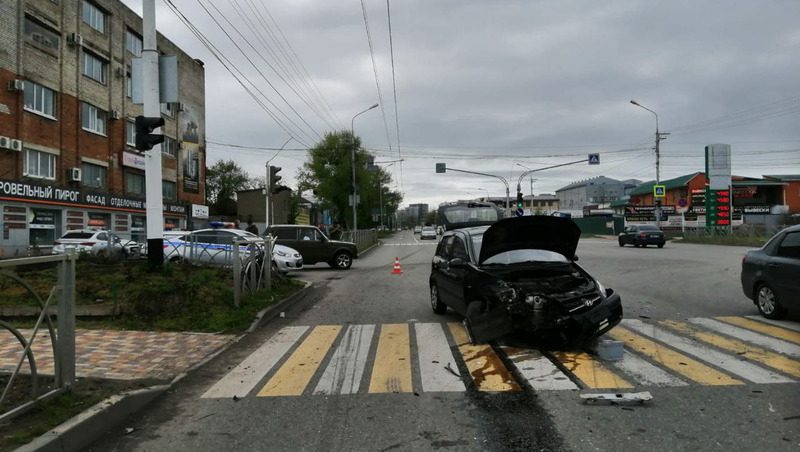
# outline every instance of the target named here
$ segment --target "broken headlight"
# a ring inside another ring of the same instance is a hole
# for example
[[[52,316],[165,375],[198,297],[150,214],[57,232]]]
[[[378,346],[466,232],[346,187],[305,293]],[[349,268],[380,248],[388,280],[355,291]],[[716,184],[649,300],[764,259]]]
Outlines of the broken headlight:
[[[515,302],[517,298],[517,290],[513,287],[503,281],[499,281],[493,289],[494,294],[501,303],[508,304]]]

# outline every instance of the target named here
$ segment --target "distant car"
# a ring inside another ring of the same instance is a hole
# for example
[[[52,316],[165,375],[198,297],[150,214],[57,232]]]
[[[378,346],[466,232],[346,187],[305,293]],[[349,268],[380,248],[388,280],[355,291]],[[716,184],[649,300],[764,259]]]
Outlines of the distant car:
[[[116,254],[120,254],[131,257],[139,257],[141,246],[136,242],[127,239],[123,239],[115,234],[106,230],[83,229],[68,231],[55,241],[52,251],[53,254],[64,254],[68,247],[74,247],[77,253],[87,253],[99,256],[110,256]]]
[[[618,241],[620,248],[630,243],[636,247],[645,247],[650,244],[655,245],[662,249],[665,244],[665,236],[662,230],[653,225],[630,225],[625,228],[623,232],[619,234]]]
[[[800,224],[784,229],[773,236],[762,248],[748,251],[743,258],[742,262],[741,279],[742,288],[746,296],[753,300],[761,314],[766,318],[775,319],[781,318],[789,311],[796,311],[800,306]]]
[[[414,232],[415,234],[423,232],[422,231],[422,226],[415,226],[414,228]]]
[[[436,240],[437,238],[437,234],[435,228],[432,226],[426,226],[422,228],[420,235],[420,239],[431,239]]]
[[[337,241],[329,239],[324,233],[315,226],[305,225],[270,225],[265,232],[277,238],[277,244],[288,246],[298,251],[302,256],[304,264],[315,264],[319,262],[324,262],[337,269],[348,269],[352,266],[353,260],[359,256],[356,244],[352,242]]]
[[[571,343],[578,343],[602,335],[621,321],[622,309],[620,296],[603,286],[577,264],[575,254],[581,231],[571,219],[542,216],[527,216],[500,220],[492,225],[450,230],[444,233],[433,258],[429,282],[431,307],[436,314],[445,314],[448,306],[465,317],[465,326],[472,342],[485,342],[513,333],[523,334],[533,338]]]

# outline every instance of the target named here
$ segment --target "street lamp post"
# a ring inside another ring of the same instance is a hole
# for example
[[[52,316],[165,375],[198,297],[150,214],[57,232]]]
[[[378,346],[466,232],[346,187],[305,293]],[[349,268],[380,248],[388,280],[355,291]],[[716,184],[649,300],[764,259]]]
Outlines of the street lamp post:
[[[538,180],[529,175],[530,185],[530,195],[532,196],[534,195],[533,190],[533,182],[537,180]],[[516,165],[517,165],[526,169],[527,170],[532,171],[534,170],[522,164],[517,162]],[[518,189],[520,188],[519,186]]]
[[[634,100],[630,100],[630,103],[652,113],[655,117],[656,122],[655,143],[656,171],[656,185],[660,185],[660,142],[670,133],[661,133],[659,130],[658,116],[656,112],[642,105]],[[657,227],[660,227],[661,221],[661,206],[654,196],[655,211],[656,223]]]
[[[487,189],[479,187],[476,187],[473,189],[478,190],[485,191],[486,193],[486,202],[489,202],[489,192]]]
[[[352,185],[352,199],[353,219],[352,230],[357,231],[357,191],[355,165],[355,146],[354,123],[355,118],[360,115],[379,106],[379,104],[377,103],[354,115],[351,120],[351,138],[352,142],[351,149]]]

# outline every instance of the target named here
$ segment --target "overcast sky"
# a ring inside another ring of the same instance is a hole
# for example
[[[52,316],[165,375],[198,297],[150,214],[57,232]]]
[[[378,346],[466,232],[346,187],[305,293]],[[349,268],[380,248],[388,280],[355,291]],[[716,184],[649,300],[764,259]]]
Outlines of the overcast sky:
[[[587,153],[600,153],[601,165],[580,164],[536,173],[533,193],[549,193],[576,180],[601,175],[619,179],[655,179],[654,115],[628,102],[633,99],[658,113],[660,131],[672,133],[661,145],[661,179],[703,170],[703,148],[708,143],[732,144],[734,174],[758,177],[764,174],[800,174],[800,1],[770,1],[470,1],[392,0],[391,5],[399,137],[398,142],[385,0],[365,0],[383,105],[356,118],[355,131],[380,162],[405,159],[391,168],[397,190],[404,191],[404,204],[423,202],[434,206],[443,201],[505,194],[505,187],[497,179],[456,173],[435,174],[435,162],[444,162],[451,168],[496,174],[512,181],[512,193],[523,167],[538,168],[587,158]],[[212,143],[278,148],[291,136],[295,137],[274,160],[290,184],[305,159],[304,144],[311,145],[328,130],[349,129],[352,116],[380,100],[359,0],[241,0],[237,1],[171,0],[193,25],[252,83],[257,103],[165,4],[165,0],[157,0],[157,29],[194,57],[205,61],[208,164],[232,157],[253,176],[260,176],[273,151],[240,148]],[[212,19],[212,14],[247,56],[243,55]],[[140,14],[141,0],[122,0]],[[521,186],[526,196],[531,191],[528,178]],[[282,122],[274,121],[259,102]],[[281,31],[291,47],[281,44]]]

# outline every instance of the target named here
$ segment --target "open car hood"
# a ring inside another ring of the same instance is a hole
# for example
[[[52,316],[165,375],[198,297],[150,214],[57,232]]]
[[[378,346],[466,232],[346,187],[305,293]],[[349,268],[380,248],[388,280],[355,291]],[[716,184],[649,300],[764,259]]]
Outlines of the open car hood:
[[[552,251],[563,255],[570,260],[574,259],[581,232],[579,227],[571,219],[565,218],[545,216],[522,216],[524,217],[509,218],[499,221],[484,231],[478,264],[481,264],[488,259],[503,252],[520,249],[538,249]]]

